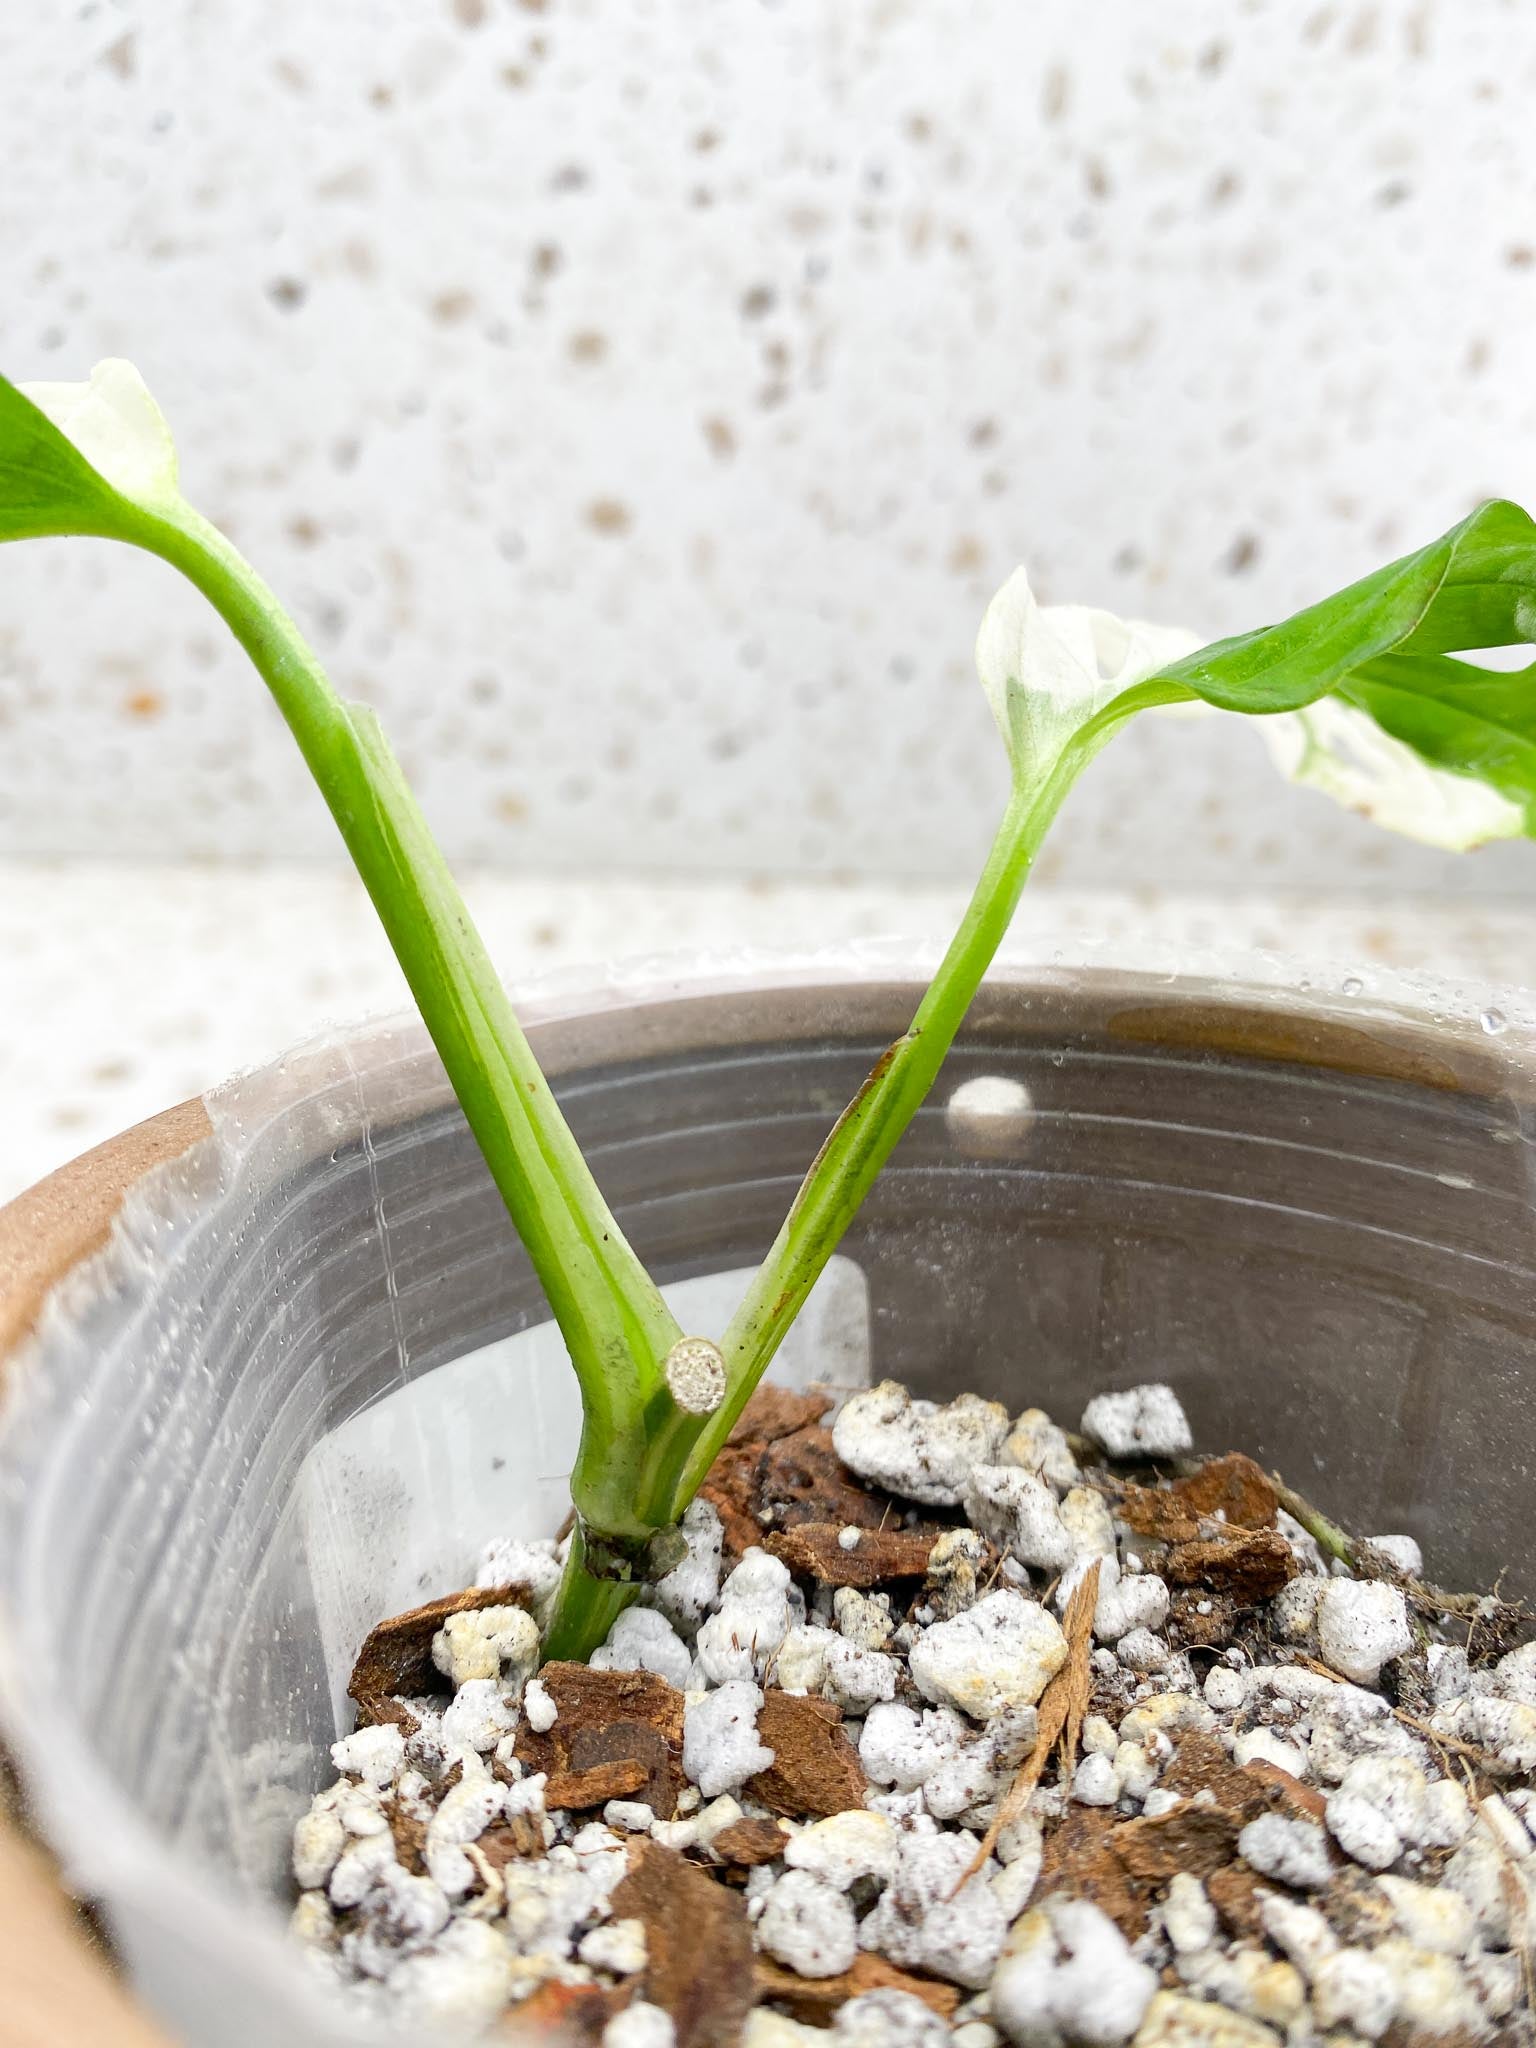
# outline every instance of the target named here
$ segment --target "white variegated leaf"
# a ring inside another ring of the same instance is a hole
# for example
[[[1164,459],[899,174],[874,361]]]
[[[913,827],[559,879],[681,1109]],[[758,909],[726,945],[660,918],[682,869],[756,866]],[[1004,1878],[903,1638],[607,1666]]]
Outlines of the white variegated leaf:
[[[1412,748],[1387,734],[1368,714],[1333,697],[1323,697],[1301,710],[1262,718],[1257,722],[1278,768],[1292,781],[1318,790],[1390,831],[1444,850],[1463,851],[1494,840],[1518,837],[1525,831],[1525,811],[1484,780],[1435,767]]]
[[[167,422],[136,368],[125,360],[111,359],[98,363],[85,383],[24,383],[16,388],[58,428],[109,487],[131,502],[151,509],[173,503],[178,497],[177,454]]]
[[[1120,619],[1107,611],[1076,605],[1040,606],[1022,568],[1011,576],[988,606],[976,644],[978,672],[1019,782],[1031,782],[1045,773],[1075,731],[1126,690],[1200,647],[1201,637],[1185,630]]]

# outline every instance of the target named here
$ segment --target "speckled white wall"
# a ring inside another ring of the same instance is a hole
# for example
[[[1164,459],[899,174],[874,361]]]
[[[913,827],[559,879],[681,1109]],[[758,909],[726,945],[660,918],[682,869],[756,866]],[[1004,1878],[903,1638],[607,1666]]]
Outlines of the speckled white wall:
[[[1224,632],[1287,609],[1443,527],[1489,491],[1536,497],[1536,11],[1513,0],[1362,4],[1185,0],[730,0],[100,0],[0,14],[6,173],[0,184],[0,360],[12,375],[73,376],[108,352],[134,357],[173,416],[190,489],[287,594],[348,692],[377,702],[454,853],[504,863],[959,874],[977,857],[1004,777],[968,654],[985,597],[1021,557],[1045,591]],[[261,692],[197,601],[158,565],[92,544],[55,543],[0,555],[0,851],[329,852],[330,830]],[[1402,846],[1273,783],[1253,735],[1212,725],[1144,729],[1111,750],[1068,814],[1050,865],[1070,881],[1527,888],[1521,848],[1458,864]]]

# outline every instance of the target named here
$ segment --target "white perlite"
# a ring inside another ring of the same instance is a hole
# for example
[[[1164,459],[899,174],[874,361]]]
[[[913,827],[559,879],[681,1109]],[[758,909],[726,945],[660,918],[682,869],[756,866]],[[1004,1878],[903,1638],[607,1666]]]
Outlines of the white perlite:
[[[1256,1872],[1297,1889],[1319,1889],[1327,1884],[1332,1872],[1324,1830],[1314,1823],[1269,1813],[1249,1822],[1238,1837],[1239,1852]]]
[[[897,1990],[876,1990],[847,2001],[838,2012],[831,2031],[836,2048],[949,2048],[951,2036],[948,2026],[915,1995]]]
[[[1271,1605],[1272,1626],[1274,1634],[1282,1640],[1302,1642],[1311,1634],[1315,1626],[1318,1607],[1329,1582],[1321,1577],[1308,1573],[1294,1579],[1277,1594]]]
[[[1177,1872],[1171,1881],[1161,1910],[1164,1928],[1175,1953],[1192,1954],[1206,1948],[1215,1940],[1217,1929],[1217,1916],[1200,1880],[1185,1872]]]
[[[1108,1557],[1101,1565],[1099,1589],[1094,1618],[1094,1635],[1100,1642],[1117,1643],[1132,1631],[1160,1629],[1168,1617],[1171,1597],[1164,1579],[1154,1574],[1123,1575],[1117,1562]]]
[[[1217,2004],[1164,1989],[1155,1993],[1134,2039],[1134,2048],[1281,2048],[1282,2036],[1274,2028]]]
[[[537,1666],[540,1648],[538,1628],[531,1615],[516,1606],[492,1606],[450,1615],[432,1641],[433,1664],[456,1688],[471,1680],[503,1680],[515,1694]]]
[[[637,1998],[607,2022],[602,2035],[602,2048],[674,2048],[676,2037],[674,2022],[664,2009]]]
[[[526,1585],[537,1608],[557,1589],[561,1575],[561,1564],[554,1539],[498,1539],[485,1546],[475,1580],[477,1588],[495,1588],[514,1585]]]
[[[646,1672],[681,1692],[683,1789],[668,1820],[643,1798],[608,1801],[601,1815],[545,1809],[546,1778],[528,1768],[526,1738],[560,1727],[551,1688],[526,1672],[526,1617],[513,1605],[449,1619],[436,1643],[455,1690],[336,1743],[337,1782],[315,1797],[293,1832],[294,1934],[309,1967],[340,1978],[369,2019],[400,2018],[419,2035],[490,2025],[544,1983],[635,1991],[647,1963],[643,1923],[613,1917],[612,1890],[649,1843],[737,1886],[731,1831],[746,1822],[754,1856],[740,1893],[757,1948],[790,1970],[825,1984],[865,1952],[961,1989],[951,2025],[901,1991],[850,1999],[823,2030],[760,2008],[747,2019],[742,2048],[1318,2048],[1454,2033],[1487,2039],[1518,2007],[1536,1896],[1536,1645],[1491,1659],[1440,1643],[1401,1672],[1423,1683],[1422,1730],[1396,1717],[1397,1589],[1324,1572],[1298,1528],[1280,1524],[1306,1574],[1247,1616],[1230,1641],[1190,1650],[1182,1629],[1211,1609],[1182,1588],[1173,1628],[1163,1542],[1115,1522],[1116,1491],[1093,1466],[1085,1479],[1051,1420],[1034,1410],[964,1474],[967,1513],[931,1546],[926,1580],[870,1589],[799,1580],[765,1550],[750,1549],[721,1587],[722,1526],[713,1507],[689,1509],[684,1564],[614,1623],[596,1670]],[[1257,1878],[1257,1931],[1236,1939],[1204,1884],[1182,1871],[1153,1899],[1135,1947],[1093,1905],[1059,1894],[1033,1906],[1055,1826],[1152,1820],[1229,1793],[1197,1790],[1208,1747],[1180,1759],[1188,1735],[1216,1739],[1237,1771],[1273,1764],[1323,1796],[1326,1829],[1279,1804],[1242,1828],[1235,1851]],[[863,1808],[775,1820],[749,1788],[774,1759],[757,1726],[767,1686],[833,1703],[869,1781]],[[1073,1770],[1053,1764],[975,1872],[981,1838],[1039,1738],[1038,1695],[1067,1657],[1064,1633],[1031,1589],[1061,1611],[1099,1558],[1091,1700]],[[894,1404],[932,1469],[935,1447],[1001,1426],[988,1404]],[[1475,1812],[1446,1756],[1454,1740],[1497,1754],[1503,1794],[1483,1785]],[[666,2015],[637,2002],[608,2031],[608,2048],[654,2048],[671,2040]],[[553,1545],[520,1559],[508,1545],[494,1559],[532,1585],[556,1563]],[[1341,1881],[1356,1888],[1359,1918],[1334,1912]],[[1311,1665],[1326,1639],[1338,1676]]]
[[[970,1989],[980,1989],[991,1978],[1008,1924],[1002,1903],[989,1887],[985,1870],[961,1884],[978,1844],[968,1831],[909,1834],[902,1839],[896,1874],[858,1930],[859,1946],[875,1950],[903,1966],[924,1969]]]
[[[1362,1686],[1375,1684],[1385,1663],[1410,1651],[1413,1641],[1405,1596],[1400,1589],[1383,1583],[1342,1579],[1329,1580],[1317,1605],[1316,1623],[1321,1656],[1331,1667]]]
[[[1006,1409],[967,1393],[944,1405],[912,1399],[906,1388],[893,1380],[852,1394],[833,1422],[833,1445],[843,1462],[861,1477],[908,1499],[929,1505],[956,1506],[961,1501],[969,1475],[976,1466],[993,1463],[1010,1426]]]
[[[1240,1735],[1234,1740],[1233,1759],[1240,1767],[1258,1761],[1272,1763],[1296,1779],[1304,1780],[1308,1770],[1308,1759],[1304,1749],[1283,1739],[1272,1728],[1258,1727]]]
[[[1054,1574],[1072,1560],[1076,1547],[1051,1488],[1041,1479],[1011,1464],[977,1465],[967,1476],[963,1503],[971,1524],[1022,1563]]]
[[[1067,1441],[1066,1433],[1041,1409],[1025,1410],[1017,1419],[998,1453],[999,1463],[1015,1465],[1042,1478],[1058,1493],[1066,1493],[1078,1484],[1080,1469]]]
[[[1060,1511],[1062,1522],[1072,1539],[1076,1555],[1081,1559],[1096,1556],[1112,1559],[1116,1553],[1116,1538],[1113,1517],[1105,1497],[1093,1487],[1075,1486],[1062,1499]]]
[[[898,1837],[890,1820],[877,1812],[854,1810],[819,1820],[788,1839],[783,1858],[790,1867],[804,1870],[839,1892],[847,1892],[859,1878],[873,1878],[884,1884],[894,1873],[898,1858]]]
[[[1313,2006],[1317,2018],[1323,2027],[1344,2026],[1369,2040],[1376,2040],[1392,2022],[1396,2008],[1396,1996],[1391,1971],[1377,1956],[1358,1948],[1343,1948],[1318,1962],[1311,1983]]]
[[[1414,1577],[1421,1575],[1423,1570],[1423,1555],[1420,1545],[1413,1537],[1401,1533],[1372,1536],[1368,1540],[1371,1546],[1385,1556],[1402,1571]]]
[[[496,1679],[475,1678],[462,1683],[441,1717],[440,1734],[445,1749],[466,1749],[481,1753],[493,1750],[501,1739],[515,1729],[518,1713],[512,1697]]]
[[[533,1678],[525,1686],[521,1709],[530,1726],[538,1733],[547,1733],[555,1724],[558,1718],[557,1704],[539,1679]]]
[[[503,2011],[514,1984],[514,1959],[512,1950],[497,1929],[480,1920],[465,1918],[453,1921],[427,1949],[398,1963],[389,1979],[391,2002],[403,2023],[430,2035],[483,2027]]]
[[[1495,1672],[1496,1689],[1504,1697],[1536,1709],[1536,1641],[1510,1652],[1500,1659]]]
[[[1444,1711],[1443,1724],[1462,1739],[1494,1751],[1505,1770],[1528,1773],[1536,1769],[1536,1711],[1518,1701],[1484,1694],[1473,1695]]]
[[[790,1576],[786,1565],[755,1546],[747,1551],[720,1589],[718,1610],[699,1627],[696,1644],[697,1662],[704,1678],[712,1685],[760,1677],[785,1640],[791,1623],[789,1598]]]
[[[774,1752],[759,1740],[756,1723],[764,1698],[758,1686],[743,1680],[732,1680],[690,1702],[685,1713],[683,1764],[685,1773],[707,1800],[734,1790],[774,1762]]]
[[[1388,1870],[1409,1849],[1456,1848],[1466,1836],[1473,1820],[1466,1793],[1452,1780],[1428,1781],[1419,1765],[1409,1758],[1368,1755],[1351,1764],[1328,1799],[1326,1819],[1329,1832],[1353,1860],[1374,1871]]]
[[[348,1842],[347,1831],[334,1811],[321,1806],[318,1797],[310,1812],[300,1817],[294,1828],[292,1854],[293,1875],[301,1891],[307,1892],[326,1885]]]
[[[826,2031],[795,2020],[766,2006],[755,2006],[747,2015],[742,2038],[742,2048],[826,2048],[827,2039]]]
[[[1257,1896],[1259,1916],[1265,1931],[1303,1976],[1310,1979],[1320,1962],[1339,1948],[1340,1942],[1321,1911],[1277,1891],[1264,1891]]]
[[[1083,2048],[1118,2048],[1135,2034],[1158,1985],[1155,1971],[1134,1957],[1120,1930],[1099,1908],[1084,1900],[1061,1899],[1025,1916],[1012,1933],[990,1990],[991,2013],[1019,2048],[1040,2048],[1051,2039],[1081,2044]]]
[[[1082,1433],[1099,1443],[1113,1457],[1170,1457],[1184,1454],[1192,1448],[1192,1435],[1184,1411],[1172,1388],[1162,1383],[1148,1383],[1120,1392],[1100,1394],[1089,1402],[1082,1416]]]
[[[1216,1664],[1207,1674],[1202,1689],[1207,1704],[1216,1712],[1227,1714],[1234,1713],[1242,1706],[1247,1694],[1247,1684],[1242,1672],[1226,1665]]]
[[[380,1789],[392,1784],[404,1761],[404,1739],[400,1729],[391,1723],[364,1728],[333,1744],[330,1752],[333,1765],[340,1772],[359,1777],[365,1785]]]
[[[926,1698],[952,1706],[981,1721],[1009,1708],[1036,1703],[1047,1682],[1066,1661],[1068,1643],[1058,1623],[1043,1607],[1010,1589],[987,1594],[968,1610],[926,1630],[908,1654],[912,1678]]]
[[[1122,1795],[1122,1781],[1111,1757],[1100,1753],[1086,1756],[1078,1763],[1072,1781],[1072,1798],[1080,1804],[1102,1807],[1113,1807]]]
[[[1453,1956],[1465,1955],[1475,1936],[1475,1916],[1467,1899],[1449,1886],[1433,1886],[1400,1876],[1384,1875],[1377,1879],[1378,1887],[1391,1904],[1396,1922],[1408,1940],[1421,1949]]]
[[[713,1607],[718,1597],[724,1534],[717,1510],[705,1499],[695,1499],[684,1513],[679,1529],[687,1547],[687,1557],[655,1585],[651,1594],[656,1606],[679,1631],[691,1634]]]
[[[644,1922],[637,1918],[626,1918],[609,1922],[593,1929],[582,1938],[577,1949],[579,1960],[592,1967],[606,1969],[621,1975],[634,1974],[644,1968],[647,1960],[647,1943]]]
[[[859,1740],[860,1762],[873,1785],[892,1787],[903,1794],[925,1785],[935,1771],[953,1758],[968,1735],[965,1721],[948,1705],[919,1712],[899,1702],[876,1704],[865,1719]]]
[[[595,1651],[590,1660],[592,1668],[607,1670],[649,1670],[681,1690],[687,1687],[693,1663],[692,1654],[663,1612],[639,1606],[626,1609],[615,1621],[606,1642]]]
[[[811,1979],[840,1975],[850,1968],[858,1952],[857,1928],[852,1908],[841,1892],[805,1870],[791,1870],[774,1883],[757,1924],[758,1943],[771,1955],[798,1974]]]

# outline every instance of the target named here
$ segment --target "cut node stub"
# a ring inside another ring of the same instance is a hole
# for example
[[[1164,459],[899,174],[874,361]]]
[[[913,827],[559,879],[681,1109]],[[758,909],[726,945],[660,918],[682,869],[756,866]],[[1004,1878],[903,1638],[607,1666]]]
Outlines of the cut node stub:
[[[719,1348],[710,1339],[686,1336],[673,1345],[665,1362],[666,1382],[674,1400],[687,1413],[704,1416],[714,1413],[724,1399],[727,1381],[724,1358]]]

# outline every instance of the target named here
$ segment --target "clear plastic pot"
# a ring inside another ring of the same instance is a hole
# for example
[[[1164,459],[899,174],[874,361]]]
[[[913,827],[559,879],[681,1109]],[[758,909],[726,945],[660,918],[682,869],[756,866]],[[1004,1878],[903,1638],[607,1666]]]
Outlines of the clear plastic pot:
[[[380,1611],[464,1581],[487,1535],[552,1522],[574,1409],[566,1364],[547,1333],[468,1365],[458,1362],[545,1320],[538,1291],[436,1063],[415,1027],[386,1026],[310,1049],[209,1099],[211,1134],[137,1182],[107,1249],[69,1277],[10,1366],[0,1425],[0,1713],[43,1826],[78,1885],[98,1897],[142,1994],[186,2042],[236,2048],[345,2040],[282,1937],[288,1826],[328,1770],[348,1641]],[[1089,1392],[1154,1377],[1175,1383],[1205,1446],[1244,1448],[1366,1530],[1413,1532],[1444,1579],[1536,1591],[1530,1471],[1536,1452],[1536,1293],[1529,1020],[1421,987],[1315,994],[1270,969],[1248,983],[1066,969],[1000,977],[983,993],[945,1074],[862,1213],[794,1370],[899,1376],[927,1394],[971,1388],[1075,1421]],[[695,1284],[759,1257],[828,1124],[915,1006],[915,975],[843,968],[546,1004],[533,1036],[626,1231],[661,1278]],[[983,1076],[1016,1083],[990,1111],[954,1090]]]

